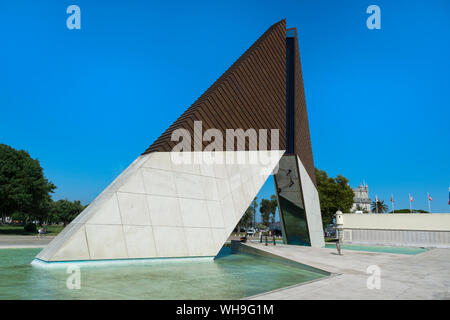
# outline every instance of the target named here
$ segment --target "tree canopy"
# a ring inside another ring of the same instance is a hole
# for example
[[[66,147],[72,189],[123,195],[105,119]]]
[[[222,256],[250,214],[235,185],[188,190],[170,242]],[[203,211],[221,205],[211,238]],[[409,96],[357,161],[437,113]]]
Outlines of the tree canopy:
[[[266,199],[262,199],[260,205],[260,211],[262,220],[262,224],[268,227],[270,224],[275,222],[275,219],[276,209],[278,205],[275,195],[271,195],[271,196],[270,200]]]
[[[262,221],[262,225],[266,227],[275,222],[275,218],[276,210],[278,205],[276,195],[271,195],[270,199],[262,199],[258,205],[257,197],[256,196],[241,218],[238,224],[238,230],[242,226],[247,228],[252,225],[256,225],[256,210],[259,205],[259,210],[261,214]]]
[[[411,210],[409,209],[395,209],[395,212],[391,211],[388,213],[411,213]],[[413,213],[429,213],[428,211],[420,209],[412,209]]]
[[[278,205],[278,201],[276,196],[272,194],[270,199],[271,203],[271,212],[272,214],[271,219],[271,223],[275,223],[275,218],[276,212]]]
[[[52,201],[50,195],[56,187],[45,178],[42,167],[37,159],[32,159],[26,151],[22,150],[17,150],[4,144],[0,144],[0,213],[2,217],[16,213],[26,213],[28,217],[33,217],[42,220],[46,218]]]
[[[50,210],[50,214],[49,219],[53,222],[59,223],[61,222],[65,225],[69,223],[80,213],[84,210],[85,206],[83,206],[79,200],[72,201],[66,200],[60,200],[53,202]]]
[[[360,211],[364,213],[369,213],[369,211],[364,207],[358,204],[355,209],[355,211]]]
[[[329,177],[325,171],[316,168],[315,170],[316,180],[319,196],[323,225],[325,226],[332,222],[334,214],[339,210],[343,212],[349,212],[353,204],[354,193],[348,183],[348,179],[341,175],[337,175],[335,178]]]
[[[271,201],[266,199],[262,199],[260,205],[260,209],[259,209],[261,214],[262,222],[263,225],[268,226],[270,221],[271,209]]]
[[[252,224],[253,216],[253,211],[252,207],[248,207],[245,212],[243,216],[241,218],[238,224],[238,233],[240,228],[239,227],[241,226],[245,228],[247,228]]]
[[[257,197],[255,197],[248,208],[246,210],[244,214],[241,218],[237,225],[238,231],[239,233],[240,226],[247,228],[255,223],[254,218],[255,220],[256,209],[258,206]]]
[[[384,200],[377,200],[379,201],[374,200],[373,202],[372,200],[371,208],[372,212],[379,213],[384,213],[388,211],[388,207],[384,202]]]

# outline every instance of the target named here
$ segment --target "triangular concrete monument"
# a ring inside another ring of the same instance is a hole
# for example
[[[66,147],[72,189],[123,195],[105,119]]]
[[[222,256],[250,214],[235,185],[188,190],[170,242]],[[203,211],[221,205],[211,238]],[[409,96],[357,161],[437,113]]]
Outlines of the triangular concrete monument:
[[[226,152],[216,153],[215,157],[222,156],[223,162],[210,164],[173,164],[170,152],[156,152],[141,156],[134,162],[36,257],[41,260],[52,261],[87,260],[207,256],[215,256],[218,252],[237,223],[281,158],[283,151],[242,151],[246,160],[242,163],[226,164]],[[249,157],[253,153],[259,163],[250,163]],[[267,165],[260,164],[265,160]]]
[[[320,210],[315,179],[296,30],[286,30],[286,21],[282,20],[272,26],[190,107],[139,157],[37,256],[38,261],[51,262],[62,261],[215,256],[218,252],[270,174],[274,171],[285,243],[324,246]],[[284,172],[278,173],[279,161]]]

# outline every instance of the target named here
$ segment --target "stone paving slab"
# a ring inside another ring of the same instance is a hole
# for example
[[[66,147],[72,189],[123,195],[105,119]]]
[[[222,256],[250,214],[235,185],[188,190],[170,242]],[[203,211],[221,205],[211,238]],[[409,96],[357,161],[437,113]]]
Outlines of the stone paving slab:
[[[434,249],[414,255],[367,252],[343,250],[343,255],[338,256],[335,249],[316,248],[286,245],[267,246],[257,243],[248,243],[244,245],[321,269],[337,275],[322,280],[279,290],[251,297],[248,299],[370,299],[380,300],[385,299],[450,299],[450,249]],[[380,267],[381,285],[380,289],[368,289],[367,282],[369,275],[366,271],[371,264]]]
[[[45,247],[49,243],[50,243],[54,236],[47,236],[40,238],[36,236],[30,235],[32,236],[18,236],[0,235],[0,249],[11,248],[38,248]]]

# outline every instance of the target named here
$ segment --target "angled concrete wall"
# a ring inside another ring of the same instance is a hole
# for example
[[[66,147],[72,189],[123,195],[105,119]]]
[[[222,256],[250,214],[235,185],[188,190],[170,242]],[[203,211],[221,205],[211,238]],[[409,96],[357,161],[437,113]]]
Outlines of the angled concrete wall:
[[[324,247],[325,245],[323,228],[319,197],[317,189],[315,185],[311,179],[302,162],[299,157],[297,157],[302,190],[303,194],[304,203],[310,237],[311,245],[313,247]]]
[[[315,185],[306,170],[300,159],[297,155],[284,155],[280,161],[279,166],[279,173],[275,175],[275,181],[277,192],[280,213],[280,217],[283,234],[284,242],[288,244],[305,245],[309,245],[313,247],[321,247],[325,246],[318,192]]]
[[[237,152],[218,152],[182,153],[192,159],[190,163],[180,163],[177,157],[181,153],[165,152],[155,152],[143,155],[136,160],[36,257],[41,260],[50,261],[93,260],[114,259],[212,256],[216,255],[259,190],[278,163],[284,151],[241,151]],[[215,163],[192,163],[197,155],[208,156],[201,159],[215,159]],[[230,155],[235,158],[232,162]]]

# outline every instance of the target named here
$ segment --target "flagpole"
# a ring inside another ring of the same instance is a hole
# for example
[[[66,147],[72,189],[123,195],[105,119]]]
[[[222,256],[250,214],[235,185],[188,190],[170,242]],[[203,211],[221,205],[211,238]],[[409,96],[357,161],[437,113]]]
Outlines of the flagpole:
[[[411,199],[411,195],[409,193],[409,197],[410,209],[410,213],[412,213]]]
[[[392,208],[392,213],[395,213],[395,209],[394,202],[395,201],[393,197],[393,194],[391,194],[391,198]]]
[[[376,212],[378,215],[378,198],[376,194]]]
[[[427,198],[428,202],[429,212],[431,213],[430,198],[430,196],[428,192],[427,194]]]

